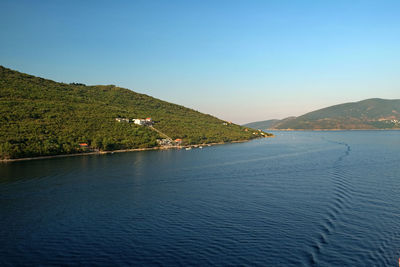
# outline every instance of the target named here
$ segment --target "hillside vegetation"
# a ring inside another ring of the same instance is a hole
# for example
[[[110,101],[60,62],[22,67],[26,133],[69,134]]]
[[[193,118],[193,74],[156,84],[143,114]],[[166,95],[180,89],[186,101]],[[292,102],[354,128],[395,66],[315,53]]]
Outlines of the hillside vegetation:
[[[257,129],[268,129],[272,127],[274,125],[280,121],[281,120],[275,119],[271,119],[273,120],[268,120],[253,122],[245,124],[243,126],[252,128]]]
[[[400,129],[400,100],[389,100],[374,98],[352,103],[339,104],[311,112],[298,117],[292,117],[282,120],[273,122],[266,128],[273,129],[316,130],[345,129]],[[246,124],[250,126],[254,124]]]
[[[1,159],[51,155],[83,152],[78,143],[88,143],[91,149],[109,150],[152,147],[157,146],[157,139],[161,138],[158,133],[145,126],[139,126],[132,123],[122,123],[114,121],[116,117],[131,118],[143,118],[150,117],[157,123],[153,126],[174,139],[179,138],[183,140],[183,144],[226,142],[238,140],[248,140],[258,136],[249,131],[245,131],[243,127],[233,124],[223,125],[224,121],[182,106],[173,104],[145,95],[111,85],[86,86],[78,83],[70,84],[60,83],[11,70],[0,66],[0,155]]]

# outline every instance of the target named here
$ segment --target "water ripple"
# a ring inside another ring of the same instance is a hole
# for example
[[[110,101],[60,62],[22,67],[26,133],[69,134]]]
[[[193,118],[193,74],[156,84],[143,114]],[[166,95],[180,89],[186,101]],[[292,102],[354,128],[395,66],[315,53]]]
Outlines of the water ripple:
[[[329,245],[330,236],[334,234],[337,224],[341,222],[339,218],[343,213],[344,209],[351,207],[352,191],[351,178],[341,166],[341,162],[350,155],[351,147],[346,143],[338,142],[329,140],[329,142],[344,146],[345,150],[336,160],[333,164],[332,172],[330,176],[335,187],[331,203],[326,212],[326,214],[319,226],[319,232],[313,240],[310,251],[308,251],[308,260],[310,265],[319,265],[318,257],[323,251],[324,246]]]

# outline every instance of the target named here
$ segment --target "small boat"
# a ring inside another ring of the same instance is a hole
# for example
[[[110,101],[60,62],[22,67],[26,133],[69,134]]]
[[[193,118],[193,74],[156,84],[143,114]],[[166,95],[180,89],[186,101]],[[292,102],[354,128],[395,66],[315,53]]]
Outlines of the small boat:
[[[200,146],[198,147],[201,149],[204,147]]]
[[[186,150],[191,150],[192,148],[191,147],[187,147]]]

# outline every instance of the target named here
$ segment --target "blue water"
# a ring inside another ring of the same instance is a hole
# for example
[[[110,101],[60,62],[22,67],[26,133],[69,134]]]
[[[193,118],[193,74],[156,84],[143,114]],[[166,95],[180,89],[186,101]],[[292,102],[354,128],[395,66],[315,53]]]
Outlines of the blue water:
[[[161,265],[165,266],[210,265],[311,266],[397,266],[400,253],[400,131],[344,131],[340,132],[276,132],[277,138],[261,139],[246,143],[209,147],[202,149],[137,152],[98,156],[87,156],[0,164],[0,265]]]

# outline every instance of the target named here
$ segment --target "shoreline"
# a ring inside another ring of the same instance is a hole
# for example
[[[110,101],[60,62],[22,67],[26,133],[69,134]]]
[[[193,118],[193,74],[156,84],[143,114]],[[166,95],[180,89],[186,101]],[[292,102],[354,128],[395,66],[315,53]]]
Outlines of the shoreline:
[[[127,149],[108,151],[98,151],[78,153],[69,154],[65,154],[45,156],[30,157],[13,159],[0,159],[0,163],[6,163],[22,161],[26,161],[46,159],[56,158],[73,157],[79,156],[98,155],[103,155],[116,153],[133,152],[144,151],[161,150],[178,149],[193,148],[197,148],[201,146],[214,146],[218,145],[238,143],[242,143],[250,141],[255,139],[248,140],[240,140],[228,142],[222,142],[203,144],[199,144],[179,146],[152,147],[148,148],[139,148]]]

